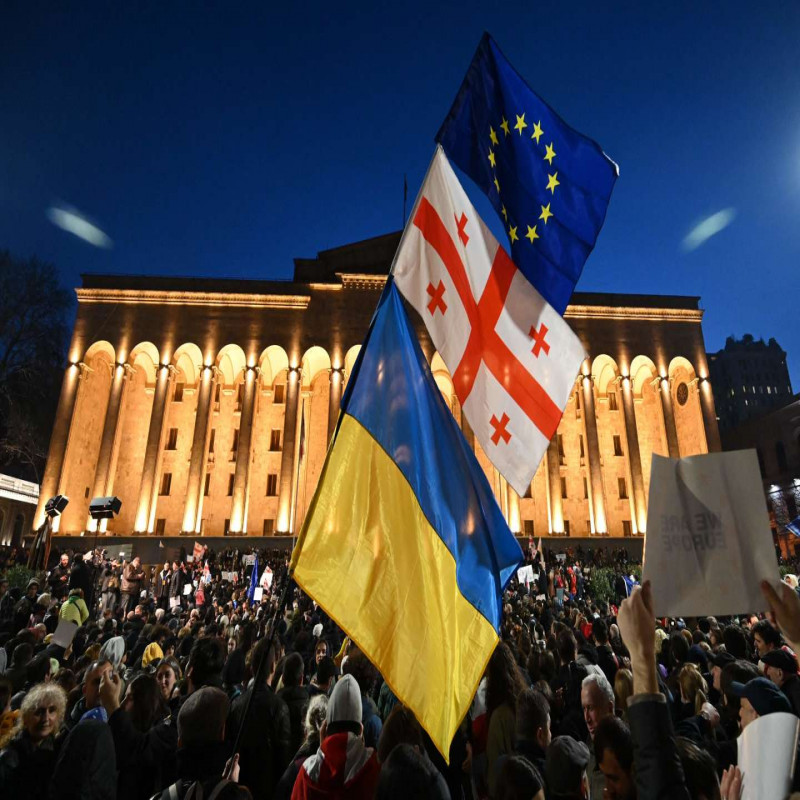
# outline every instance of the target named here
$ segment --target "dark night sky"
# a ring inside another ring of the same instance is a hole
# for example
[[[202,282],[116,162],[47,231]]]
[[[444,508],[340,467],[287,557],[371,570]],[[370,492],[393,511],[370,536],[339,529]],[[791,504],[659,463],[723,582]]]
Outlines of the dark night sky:
[[[774,336],[789,353],[794,387],[800,388],[800,324],[796,310],[800,276],[800,5],[792,3],[619,3],[578,3],[407,3],[386,11],[374,3],[304,4],[274,10],[270,3],[5,2],[0,15],[0,248],[52,260],[72,287],[81,271],[290,278],[293,257],[395,230],[401,223],[403,173],[413,199],[433,150],[433,141],[483,30],[489,30],[528,82],[575,127],[597,140],[622,170],[603,231],[578,287],[583,290],[701,295],[707,348],[718,349],[728,333]],[[45,213],[53,205],[72,206],[92,220],[113,240],[113,247],[101,249],[55,227]],[[726,209],[735,209],[732,224],[688,253],[682,241],[701,220]]]

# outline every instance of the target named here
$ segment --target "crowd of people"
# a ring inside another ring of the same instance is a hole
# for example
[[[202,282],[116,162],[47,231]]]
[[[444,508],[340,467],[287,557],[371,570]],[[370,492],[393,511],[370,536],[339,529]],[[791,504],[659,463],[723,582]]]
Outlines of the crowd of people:
[[[117,562],[102,551],[54,554],[48,571],[13,589],[0,571],[0,795],[11,798],[117,798],[124,800],[203,798],[451,798],[461,800],[739,799],[743,778],[737,767],[737,738],[755,718],[782,711],[800,716],[800,683],[796,653],[800,644],[800,597],[786,584],[781,595],[764,586],[773,612],[770,620],[756,615],[734,618],[655,619],[649,586],[631,588],[633,568],[625,551],[528,552],[533,580],[512,581],[505,591],[502,636],[445,760],[411,711],[400,702],[372,664],[317,604],[290,581],[287,552],[210,551],[204,548],[157,565],[143,565],[138,557]],[[590,570],[603,565],[616,569],[615,598],[592,597]],[[24,553],[0,552],[0,570],[8,570]],[[790,780],[800,789],[800,769]]]

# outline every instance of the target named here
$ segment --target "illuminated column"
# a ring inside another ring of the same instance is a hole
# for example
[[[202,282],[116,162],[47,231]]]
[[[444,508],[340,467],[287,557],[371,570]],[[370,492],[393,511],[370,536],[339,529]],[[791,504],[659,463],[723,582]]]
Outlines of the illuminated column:
[[[96,469],[92,492],[92,498],[100,496],[107,496],[110,473],[110,469],[120,416],[121,404],[127,377],[127,371],[122,363],[115,366],[109,365],[112,371],[112,379]],[[87,529],[91,531],[97,530],[98,522],[90,517],[87,522]]]
[[[508,523],[511,530],[515,535],[520,535],[521,530],[520,511],[520,496],[512,487],[507,485],[508,505]]]
[[[343,368],[334,368],[329,370],[330,388],[329,402],[328,423],[328,442],[330,442],[332,436],[337,422],[341,402],[343,382]]]
[[[621,379],[621,387],[627,446],[627,452],[632,488],[632,498],[634,521],[637,533],[643,533],[646,528],[646,494],[644,486],[640,450],[636,423],[632,384],[630,378],[626,376]]]
[[[592,504],[593,533],[606,533],[607,529],[604,505],[602,474],[600,464],[600,452],[594,401],[593,380],[590,375],[583,375],[582,386],[584,402],[584,419],[587,443]]]
[[[170,388],[174,371],[166,364],[160,364],[157,373],[155,390],[149,426],[138,502],[134,530],[138,533],[145,533],[148,529],[151,509],[154,503],[157,489],[156,476],[160,447]]]
[[[670,383],[667,378],[662,376],[658,379],[660,382],[660,391],[669,455],[672,458],[680,458],[679,446],[671,395]]]
[[[299,398],[300,368],[294,367],[288,369],[287,380],[284,427],[283,436],[280,475],[279,480],[279,494],[277,524],[277,533],[282,534],[290,533],[293,487],[295,468],[294,461]]]
[[[300,491],[305,482],[308,448],[308,439],[310,431],[310,413],[311,391],[302,389],[300,401],[303,412],[299,415],[293,464],[290,524],[290,531],[294,533],[299,528],[297,511],[300,498]],[[301,454],[301,442],[303,447],[303,451]]]
[[[247,367],[245,371],[245,383],[240,422],[237,457],[234,478],[232,504],[230,520],[230,533],[243,533],[246,526],[246,502],[251,446],[255,399],[257,391],[258,375],[260,371],[257,367]]]
[[[698,389],[701,409],[706,437],[707,447],[709,452],[719,452],[721,449],[721,444],[711,384],[710,379],[701,377],[698,383]]]
[[[547,461],[547,467],[549,502],[550,534],[562,534],[564,530],[563,504],[561,492],[560,465],[557,442],[557,435],[555,433],[548,446],[546,457]]]
[[[83,369],[78,363],[69,364],[65,372],[50,441],[47,461],[40,491],[38,503],[32,527],[36,530],[45,521],[44,505],[49,499],[57,494],[62,477],[67,446],[73,420],[80,381]]]
[[[212,399],[218,372],[217,368],[207,365],[202,368],[199,388],[186,494],[186,501],[182,529],[186,533],[199,531],[200,521],[199,515],[206,464],[206,458],[211,419]]]

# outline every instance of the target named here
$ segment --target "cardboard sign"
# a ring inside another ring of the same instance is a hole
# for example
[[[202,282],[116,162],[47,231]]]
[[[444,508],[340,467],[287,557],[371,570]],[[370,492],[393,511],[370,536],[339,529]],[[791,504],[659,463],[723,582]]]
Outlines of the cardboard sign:
[[[755,450],[698,455],[676,460],[653,454],[648,505],[647,530],[644,548],[643,580],[651,580],[656,616],[721,616],[764,611],[768,608],[758,584],[765,579],[777,585],[780,579]]]
[[[263,595],[263,588],[259,587],[254,589],[253,596],[253,603],[260,603],[262,599]]]

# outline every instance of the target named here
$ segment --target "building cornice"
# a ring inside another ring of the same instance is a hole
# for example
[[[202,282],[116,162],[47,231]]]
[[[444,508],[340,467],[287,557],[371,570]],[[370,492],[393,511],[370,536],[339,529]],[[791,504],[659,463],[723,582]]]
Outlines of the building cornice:
[[[384,286],[388,277],[387,275],[380,275],[360,273],[336,273],[337,277],[342,281],[342,286],[347,289],[374,290],[381,290]]]
[[[305,310],[308,306],[310,299],[308,295],[282,294],[258,294],[145,290],[117,289],[93,289],[77,288],[76,293],[78,302],[86,304],[97,303],[139,305],[175,305],[188,306],[295,309]]]
[[[603,319],[614,320],[659,321],[701,323],[704,310],[696,309],[661,308],[645,307],[625,307],[582,305],[569,305],[563,316],[568,319]]]

